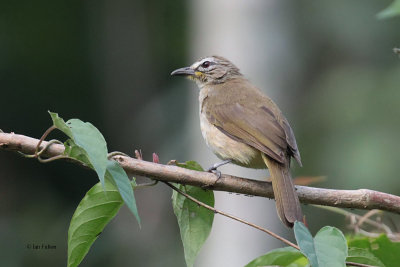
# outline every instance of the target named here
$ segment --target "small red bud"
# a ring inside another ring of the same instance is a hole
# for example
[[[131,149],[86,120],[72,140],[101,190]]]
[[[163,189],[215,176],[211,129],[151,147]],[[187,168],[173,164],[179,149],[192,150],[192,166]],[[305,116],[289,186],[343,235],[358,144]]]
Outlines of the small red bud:
[[[155,153],[153,153],[153,162],[155,163],[159,163],[159,156]]]

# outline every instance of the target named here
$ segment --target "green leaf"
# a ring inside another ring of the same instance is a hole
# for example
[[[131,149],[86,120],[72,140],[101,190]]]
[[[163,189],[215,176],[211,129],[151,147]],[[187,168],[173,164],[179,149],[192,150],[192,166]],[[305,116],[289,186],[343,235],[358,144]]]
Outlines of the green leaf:
[[[370,249],[370,238],[363,236],[348,236],[348,245],[349,247],[362,248],[366,248]]]
[[[193,266],[197,255],[210,233],[214,217],[214,212],[198,205],[175,191],[173,191],[172,200],[173,207],[178,223],[183,244],[186,263],[188,267]],[[200,201],[210,206],[214,207],[214,196],[213,191],[207,190],[192,186],[175,185],[181,190]],[[195,170],[202,170],[202,167],[194,161],[190,161],[183,164],[178,163],[177,166]]]
[[[183,244],[186,262],[187,266],[193,266],[197,255],[210,233],[214,217],[214,213],[213,212],[198,205],[185,197],[174,191],[173,190],[172,201],[174,212],[177,218]],[[208,205],[213,207],[215,201],[213,191],[205,190],[193,186],[175,185],[180,189],[198,200]],[[176,163],[177,166],[193,170],[203,171],[201,165],[194,161],[188,161],[184,163]]]
[[[131,182],[123,168],[117,163],[119,162],[109,160],[107,164],[107,171],[106,176],[110,176],[115,183],[121,196],[125,203],[134,215],[136,218],[140,227],[140,219],[137,208],[133,190]],[[137,184],[133,181],[134,185]]]
[[[185,163],[181,163],[177,162],[176,165],[177,166],[188,169],[199,171],[204,171],[204,170],[200,164],[195,161],[186,161]]]
[[[116,214],[119,210],[123,203],[121,196],[116,187],[108,181],[105,181],[104,190],[99,182],[89,190],[78,206],[71,220],[68,235],[68,267],[73,267],[78,266],[88,252],[91,246],[105,227]]]
[[[307,257],[309,261],[311,266],[316,267],[320,266],[319,265],[316,252],[313,238],[307,227],[302,223],[296,221],[294,227],[294,229],[295,237],[302,253]]]
[[[246,267],[268,266],[272,265],[276,266],[293,267],[302,267],[307,266],[308,262],[307,258],[299,251],[291,247],[287,247],[285,248],[281,248],[273,250],[264,255],[260,256],[249,263],[244,267]]]
[[[65,134],[71,138],[73,138],[72,133],[69,128],[66,124],[63,119],[59,117],[57,113],[55,113],[48,111],[52,119],[53,123],[54,126],[58,129],[65,133]]]
[[[54,124],[58,129],[62,131],[72,139],[74,145],[79,147],[83,149],[84,153],[81,151],[78,152],[81,154],[85,154],[86,158],[90,161],[90,165],[96,172],[99,178],[100,182],[104,185],[104,178],[108,161],[107,156],[107,147],[106,142],[103,136],[97,128],[88,122],[85,123],[78,119],[71,119],[66,122],[55,113],[49,112]],[[67,153],[71,153],[71,150],[66,152]]]
[[[382,235],[377,238],[365,238],[367,237],[355,238],[349,241],[349,247],[354,247],[367,249],[384,264],[384,266],[390,267],[391,266],[397,266],[400,261],[400,243],[390,241],[386,235]]]
[[[348,250],[347,243],[346,239],[343,234],[340,230],[334,227],[329,226],[325,226],[317,233],[314,239],[315,246],[320,264],[322,266],[345,266],[345,261],[348,254]]]
[[[400,243],[396,242],[392,242],[386,235],[381,235],[381,236],[371,241],[371,249],[373,254],[377,257],[387,266],[397,266],[400,262]]]
[[[351,247],[350,249],[349,247],[347,261],[358,263],[366,264],[375,266],[384,267],[386,266],[366,248],[361,248]]]
[[[316,235],[314,240],[307,228],[300,222],[296,222],[295,225],[294,230],[296,238],[302,253],[308,257],[311,266],[316,267],[320,266],[327,267],[333,266],[331,267],[345,266],[345,262],[347,255],[347,243],[345,238],[341,231],[335,227],[327,226],[323,227]]]
[[[108,160],[107,157],[107,153],[108,153],[105,139],[98,129],[90,123],[88,122],[85,123],[78,119],[69,119],[66,123],[71,131],[73,136],[73,140],[75,144],[84,149],[95,171],[97,172],[100,181],[104,186],[104,177],[106,170]]]
[[[64,144],[65,149],[63,155],[70,157],[82,162],[91,168],[93,168],[90,162],[87,154],[85,150],[80,147],[76,145],[72,139],[68,139]]]
[[[394,0],[389,6],[377,14],[377,18],[380,19],[385,19],[394,17],[400,15],[400,0]]]

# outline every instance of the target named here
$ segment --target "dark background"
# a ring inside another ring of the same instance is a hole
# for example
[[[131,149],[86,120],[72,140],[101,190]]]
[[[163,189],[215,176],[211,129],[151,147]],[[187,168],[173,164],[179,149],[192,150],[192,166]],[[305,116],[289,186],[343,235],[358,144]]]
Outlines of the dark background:
[[[191,119],[187,111],[193,108],[189,99],[188,82],[170,78],[169,74],[173,69],[191,64],[199,56],[190,54],[192,30],[190,22],[192,1],[175,0],[163,1],[120,0],[116,1],[42,1],[1,1],[0,6],[0,129],[39,138],[52,123],[47,110],[56,112],[65,119],[76,118],[93,123],[104,135],[110,151],[121,151],[132,154],[135,149],[143,149],[145,159],[151,160],[151,152],[157,152],[164,164],[171,159],[190,160],[188,148],[192,143],[201,141],[190,137],[187,128]],[[302,154],[304,167],[295,169],[295,175],[326,175],[328,180],[317,186],[344,189],[367,188],[400,195],[398,176],[399,171],[400,95],[400,60],[391,50],[399,44],[400,19],[378,20],[375,15],[390,3],[377,1],[305,1],[285,1],[284,7],[296,49],[295,58],[282,58],[282,65],[297,64],[297,74],[283,73],[275,78],[281,80],[291,76],[298,77],[281,88],[281,98],[275,99],[291,122]],[[2,266],[58,266],[66,264],[68,224],[76,206],[87,191],[98,181],[95,173],[62,161],[46,164],[24,158],[15,153],[0,151],[0,262]],[[141,230],[125,206],[93,245],[81,266],[185,266],[178,228],[170,204],[170,190],[161,185],[135,192],[143,226]],[[345,222],[341,216],[306,207],[309,224],[314,231],[327,224],[344,229]],[[55,250],[29,250],[27,244],[44,244],[57,245]],[[238,54],[257,53],[262,51],[237,51]],[[52,134],[50,138],[63,138],[63,135]],[[204,14],[197,14],[207,20],[213,19]]]

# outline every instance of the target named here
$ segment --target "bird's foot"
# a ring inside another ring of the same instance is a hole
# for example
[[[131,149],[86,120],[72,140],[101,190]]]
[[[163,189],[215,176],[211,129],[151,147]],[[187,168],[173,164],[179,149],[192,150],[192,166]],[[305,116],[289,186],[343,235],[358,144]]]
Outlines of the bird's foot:
[[[216,175],[217,177],[217,179],[214,183],[220,179],[222,174],[221,171],[220,171],[217,169],[212,169],[212,167],[210,167],[207,171],[212,173]]]
[[[207,171],[212,173],[216,174],[217,178],[217,181],[221,176],[221,171],[218,170],[218,168],[231,162],[233,160],[229,159],[227,160],[225,160],[221,162],[215,163],[214,165],[207,169]]]
[[[212,184],[208,185],[202,186],[203,189],[207,190],[212,188],[221,177],[221,171],[217,170],[219,169],[216,169],[231,162],[233,160],[229,159],[221,162],[215,163],[214,165],[207,169],[207,173],[208,172],[214,173],[217,177],[217,178]]]

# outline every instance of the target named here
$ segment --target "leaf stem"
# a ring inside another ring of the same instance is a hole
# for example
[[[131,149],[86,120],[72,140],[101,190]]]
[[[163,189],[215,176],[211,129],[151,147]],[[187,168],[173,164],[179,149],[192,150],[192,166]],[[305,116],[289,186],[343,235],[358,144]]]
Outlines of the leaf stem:
[[[353,217],[359,220],[357,227],[361,226],[364,222],[368,224],[384,231],[387,235],[392,237],[393,236],[393,232],[391,230],[386,224],[377,222],[368,218],[370,216],[361,216],[355,213],[350,212],[345,210],[341,208],[327,206],[317,205],[312,205],[312,206],[330,211],[335,213],[340,214],[346,217]],[[377,210],[373,210],[371,211],[375,211]]]
[[[36,147],[34,155],[36,157],[38,157],[38,152],[41,144],[45,139],[52,131],[56,129],[56,126],[53,125],[49,128],[48,128],[39,140],[39,141]]]

